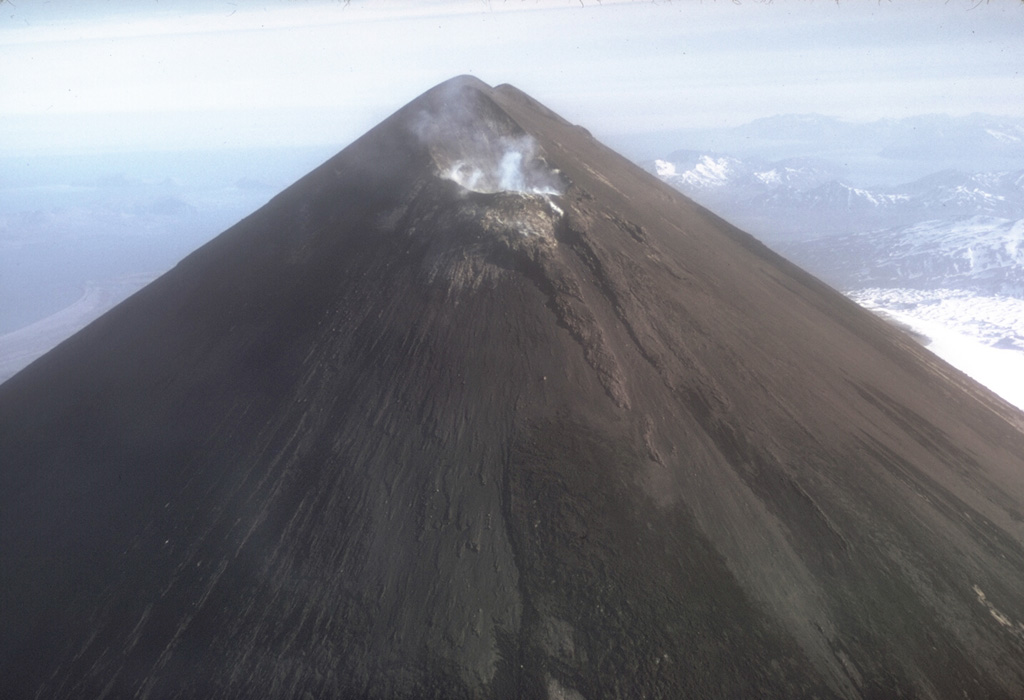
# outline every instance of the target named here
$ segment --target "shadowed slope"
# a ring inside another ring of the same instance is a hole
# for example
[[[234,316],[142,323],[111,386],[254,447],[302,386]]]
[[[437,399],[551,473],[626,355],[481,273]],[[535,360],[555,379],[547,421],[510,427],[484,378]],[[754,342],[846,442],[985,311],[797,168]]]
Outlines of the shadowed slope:
[[[0,388],[1,675],[13,697],[258,697],[747,697],[1012,697],[1024,694],[1024,530],[1024,436],[1020,414],[831,290],[621,158],[515,89],[461,77],[435,88]]]

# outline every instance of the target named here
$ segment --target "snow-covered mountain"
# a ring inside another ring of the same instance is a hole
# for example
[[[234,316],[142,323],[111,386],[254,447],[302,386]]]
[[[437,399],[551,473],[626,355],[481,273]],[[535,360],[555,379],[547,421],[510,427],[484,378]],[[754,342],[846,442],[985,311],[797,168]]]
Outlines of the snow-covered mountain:
[[[964,173],[954,170],[939,172],[906,184],[882,187],[858,187],[844,180],[842,166],[822,159],[796,158],[773,162],[762,162],[725,155],[685,151],[678,151],[647,165],[649,170],[696,200],[769,242],[801,240],[832,234],[850,233],[915,224],[922,221],[970,217],[980,215],[1010,219],[1024,218],[1024,170],[989,173]]]
[[[689,150],[679,150],[653,162],[653,170],[658,176],[683,190],[735,192],[749,195],[753,195],[780,190],[800,191],[810,189],[842,177],[845,171],[842,167],[826,160],[814,158],[790,158],[772,162]]]
[[[902,287],[919,290],[951,288],[989,295],[1000,294],[1024,298],[1024,219],[1007,219],[979,215],[963,219],[927,221],[908,226],[780,244],[776,248],[795,262],[814,272],[837,288],[849,290],[871,287]]]
[[[998,172],[966,173],[948,169],[896,187],[859,188],[843,181],[843,167],[824,159],[796,158],[767,162],[693,151],[677,151],[648,165],[661,179],[763,239],[778,250],[840,289],[892,286],[922,289],[943,287],[1024,297],[1024,169]]]
[[[945,115],[923,115],[900,119],[884,119],[866,123],[845,121],[831,116],[808,114],[772,116],[734,127],[693,128],[619,139],[621,149],[639,161],[649,161],[669,153],[666,143],[706,153],[729,154],[738,158],[772,162],[794,157],[818,157],[842,164],[848,181],[858,187],[909,182],[934,172],[953,169],[965,172],[992,172],[1018,169],[1024,161],[1024,118],[977,114],[957,117]]]

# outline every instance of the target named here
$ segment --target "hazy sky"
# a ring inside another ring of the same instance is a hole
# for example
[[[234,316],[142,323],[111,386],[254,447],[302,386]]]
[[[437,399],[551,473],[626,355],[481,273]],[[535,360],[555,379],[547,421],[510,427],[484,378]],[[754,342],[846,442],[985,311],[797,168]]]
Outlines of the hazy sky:
[[[453,75],[471,72],[491,84],[512,83],[599,135],[742,123],[773,114],[817,112],[857,121],[925,113],[1024,115],[1024,3],[1014,0],[885,1],[649,2],[507,0],[444,2],[389,0],[313,1],[178,0],[0,0],[0,154],[162,148],[347,143],[419,93]]]

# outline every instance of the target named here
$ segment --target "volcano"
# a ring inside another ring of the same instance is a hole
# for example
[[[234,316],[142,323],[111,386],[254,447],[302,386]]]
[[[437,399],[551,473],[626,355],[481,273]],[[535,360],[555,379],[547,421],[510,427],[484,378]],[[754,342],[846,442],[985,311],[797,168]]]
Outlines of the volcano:
[[[1024,697],[1024,416],[887,325],[514,88],[461,76],[428,91],[147,287],[0,386],[0,677],[6,698],[286,698]]]

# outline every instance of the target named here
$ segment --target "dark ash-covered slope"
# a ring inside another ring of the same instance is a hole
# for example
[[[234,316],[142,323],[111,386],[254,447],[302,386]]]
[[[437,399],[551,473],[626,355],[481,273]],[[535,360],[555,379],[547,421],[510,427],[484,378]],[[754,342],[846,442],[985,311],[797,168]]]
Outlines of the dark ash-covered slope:
[[[435,88],[0,388],[0,679],[8,697],[440,697],[1024,697],[1024,436],[1021,415],[876,319],[515,90],[461,77]]]

